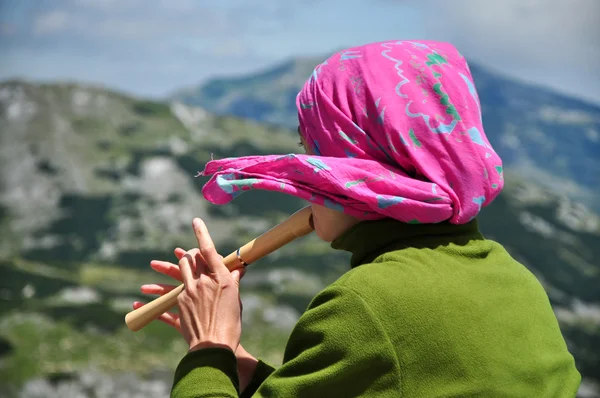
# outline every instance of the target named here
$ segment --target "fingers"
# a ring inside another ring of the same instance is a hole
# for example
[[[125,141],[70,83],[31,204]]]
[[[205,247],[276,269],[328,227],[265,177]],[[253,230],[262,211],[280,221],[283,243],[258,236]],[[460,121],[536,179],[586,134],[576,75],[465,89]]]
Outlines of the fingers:
[[[176,248],[175,250],[174,248],[174,253],[178,260],[181,259],[186,252],[184,249],[180,248]],[[171,263],[168,263],[176,267],[177,267],[177,273],[179,276],[179,271],[177,266]],[[219,254],[219,258],[220,257],[222,261],[224,257],[223,256]],[[201,254],[200,255],[201,257]]]
[[[179,281],[182,281],[181,273],[178,265],[165,261],[153,260],[150,264],[151,268],[158,272],[168,276]]]
[[[171,326],[180,331],[180,319],[179,315],[170,312],[166,312],[166,313],[161,314],[157,319],[162,322],[166,323],[167,325]]]
[[[159,284],[147,284],[141,286],[141,292],[145,294],[152,294],[161,295],[161,296],[171,291],[177,287],[175,285]]]
[[[184,249],[180,248],[176,248],[174,251],[174,253],[177,259],[180,260],[186,252]]]
[[[158,272],[177,280],[183,282],[180,266],[170,262],[158,260],[152,260],[150,263],[151,268]],[[192,262],[191,267],[192,271],[198,275],[203,272],[203,269],[206,268],[205,262],[199,254],[199,249],[193,249],[188,252],[194,259]],[[175,256],[180,260],[188,251],[181,248],[176,248],[174,251]],[[196,268],[200,267],[200,269]]]
[[[180,331],[181,324],[180,326],[180,320],[179,315],[170,312],[166,312],[158,317],[157,320],[167,324],[168,325],[173,327],[179,331]],[[144,304],[140,302],[134,302],[133,307],[133,309],[137,309],[143,306]]]
[[[200,277],[201,274],[210,272],[205,260],[200,253],[199,249],[194,249],[194,250],[195,270],[197,276]]]
[[[216,249],[204,222],[199,218],[195,218],[192,223],[195,234],[198,241],[200,253],[211,273],[225,274],[230,272],[223,263],[222,258],[217,252]]]
[[[181,274],[182,280],[185,286],[189,288],[194,284],[194,272],[192,268],[193,267],[194,257],[188,251],[179,261],[179,266]]]

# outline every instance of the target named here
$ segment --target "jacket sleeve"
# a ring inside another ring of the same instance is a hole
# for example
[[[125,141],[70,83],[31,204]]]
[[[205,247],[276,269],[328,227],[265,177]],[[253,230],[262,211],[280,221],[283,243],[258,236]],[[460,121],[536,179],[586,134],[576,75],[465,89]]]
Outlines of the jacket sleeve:
[[[237,398],[238,394],[239,383],[237,371],[237,361],[235,355],[232,351],[225,348],[206,348],[188,353],[180,362],[175,372],[174,381],[171,392],[171,398],[206,398],[210,397]]]
[[[345,287],[329,287],[316,297],[302,316],[292,332],[285,351],[283,365],[276,370],[261,362],[253,379],[242,397],[264,397],[283,396],[287,397],[352,396],[386,397],[400,395],[400,370],[392,344],[380,324],[376,315],[357,293]],[[201,350],[190,354],[183,359],[178,368],[171,397],[238,397],[238,385],[234,353],[215,348],[213,352]],[[188,366],[184,364],[188,357]]]
[[[223,348],[207,348],[189,353],[181,360],[175,372],[174,381],[171,392],[171,398],[212,397],[238,397],[239,384],[236,359],[230,350]],[[239,396],[243,398],[252,397],[256,390],[275,369],[263,361],[259,360],[252,379],[247,387]]]

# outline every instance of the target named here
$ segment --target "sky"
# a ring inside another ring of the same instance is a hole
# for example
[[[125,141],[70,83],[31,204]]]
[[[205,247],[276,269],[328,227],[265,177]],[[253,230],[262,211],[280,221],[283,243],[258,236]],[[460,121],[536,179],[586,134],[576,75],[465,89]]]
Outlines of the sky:
[[[325,57],[342,48],[384,40],[423,39],[451,42],[472,62],[517,79],[549,87],[563,93],[600,104],[600,0],[419,0],[224,0],[208,2],[200,0],[0,0],[0,81],[16,77],[40,81],[58,80],[78,81],[102,85],[139,96],[159,98],[217,76],[232,76],[256,72],[292,57],[307,56]]]

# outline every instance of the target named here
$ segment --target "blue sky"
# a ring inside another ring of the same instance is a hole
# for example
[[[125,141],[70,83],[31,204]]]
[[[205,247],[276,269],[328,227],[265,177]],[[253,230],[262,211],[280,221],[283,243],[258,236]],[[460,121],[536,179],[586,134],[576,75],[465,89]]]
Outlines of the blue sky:
[[[600,39],[600,0],[505,0],[496,2],[476,0],[295,0],[222,0],[210,2],[189,0],[0,0],[0,79],[19,77],[40,80],[72,80],[98,83],[137,95],[160,97],[180,88],[197,84],[213,76],[245,74],[262,69],[289,57],[312,55],[323,56],[343,47],[390,39],[426,39],[451,41],[471,60],[510,76],[554,88],[565,93],[600,103]]]

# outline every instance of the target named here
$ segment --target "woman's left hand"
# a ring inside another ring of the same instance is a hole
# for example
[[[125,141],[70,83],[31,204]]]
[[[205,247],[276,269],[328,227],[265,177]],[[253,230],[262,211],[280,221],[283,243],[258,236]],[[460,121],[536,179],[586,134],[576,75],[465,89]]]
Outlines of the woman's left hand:
[[[222,258],[217,252],[204,222],[196,217],[192,222],[194,231],[198,241],[198,248],[188,251],[179,261],[181,277],[185,287],[178,297],[181,332],[189,345],[190,351],[210,347],[225,347],[235,353],[240,342],[241,332],[241,314],[239,284],[241,270],[230,271],[223,262]]]

